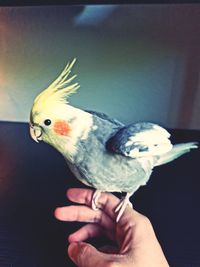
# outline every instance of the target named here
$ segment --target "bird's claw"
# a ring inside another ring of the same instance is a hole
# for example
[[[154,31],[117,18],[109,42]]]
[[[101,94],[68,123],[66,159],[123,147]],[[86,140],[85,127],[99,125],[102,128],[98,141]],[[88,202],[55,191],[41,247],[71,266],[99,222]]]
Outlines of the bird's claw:
[[[118,222],[120,219],[128,204],[132,209],[132,204],[129,199],[129,197],[133,194],[131,193],[127,193],[125,197],[122,199],[121,200],[117,207],[116,206],[115,213],[118,213],[116,218],[116,222]],[[97,210],[99,209],[98,205],[99,199],[101,195],[102,191],[97,189],[98,190],[95,190],[93,195],[92,198],[91,202],[91,206],[93,210]]]
[[[116,218],[116,222],[120,222],[119,221],[127,206],[128,204],[131,208],[133,207],[131,201],[130,203],[129,197],[130,197],[128,193],[126,196],[126,197],[123,198],[120,202],[118,206],[116,207],[115,212],[116,213],[118,213]]]
[[[93,210],[98,210],[99,209],[98,206],[98,201],[102,191],[100,190],[96,190],[93,195],[92,200],[91,206]]]

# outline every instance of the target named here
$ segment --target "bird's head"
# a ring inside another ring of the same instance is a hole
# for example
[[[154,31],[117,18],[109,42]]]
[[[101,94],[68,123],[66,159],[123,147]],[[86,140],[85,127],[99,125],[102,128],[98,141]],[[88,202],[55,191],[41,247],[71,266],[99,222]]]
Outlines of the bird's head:
[[[79,83],[71,83],[77,75],[69,76],[72,68],[76,60],[75,59],[70,63],[68,63],[64,70],[54,82],[46,89],[39,94],[35,99],[32,108],[30,116],[30,133],[32,138],[37,142],[41,140],[53,146],[63,154],[71,154],[75,153],[75,145],[78,138],[82,138],[87,135],[86,130],[87,126],[89,130],[92,120],[91,115],[87,113],[68,104],[68,97],[73,93],[79,88]]]

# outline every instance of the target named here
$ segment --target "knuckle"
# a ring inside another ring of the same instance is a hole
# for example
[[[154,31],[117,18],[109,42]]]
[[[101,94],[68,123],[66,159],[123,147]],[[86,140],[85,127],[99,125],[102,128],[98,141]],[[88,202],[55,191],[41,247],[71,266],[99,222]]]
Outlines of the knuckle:
[[[100,225],[101,225],[102,221],[102,214],[101,210],[97,210],[95,214],[94,213],[93,222]]]
[[[151,222],[150,222],[149,218],[143,215],[142,216],[141,220],[144,225],[148,227],[151,226]]]
[[[150,233],[148,234],[153,233],[154,233],[153,227],[150,220],[149,219],[149,218],[143,215],[142,215],[140,219],[140,226],[143,230],[144,233]]]
[[[91,206],[93,195],[94,194],[92,190],[91,193],[92,194],[86,194],[85,197],[85,203],[87,206]]]

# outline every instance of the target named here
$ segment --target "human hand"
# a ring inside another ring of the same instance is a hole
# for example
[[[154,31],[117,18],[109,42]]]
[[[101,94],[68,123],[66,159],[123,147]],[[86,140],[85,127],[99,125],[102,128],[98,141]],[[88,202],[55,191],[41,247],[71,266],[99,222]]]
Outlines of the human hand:
[[[128,206],[117,224],[116,221],[116,213],[114,211],[120,200],[110,193],[102,193],[98,202],[99,206],[99,210],[93,210],[90,208],[93,191],[88,189],[77,189],[69,189],[67,193],[69,200],[82,205],[74,205],[58,208],[55,211],[55,217],[60,220],[65,221],[71,221],[86,222],[87,224],[69,236],[68,240],[70,244],[68,248],[68,252],[69,256],[76,265],[80,267],[116,267],[169,267],[169,266],[154,232],[153,228],[149,220],[144,216]],[[83,241],[95,237],[105,235],[110,239],[116,242],[117,248],[104,248],[104,250],[98,250],[93,246]]]

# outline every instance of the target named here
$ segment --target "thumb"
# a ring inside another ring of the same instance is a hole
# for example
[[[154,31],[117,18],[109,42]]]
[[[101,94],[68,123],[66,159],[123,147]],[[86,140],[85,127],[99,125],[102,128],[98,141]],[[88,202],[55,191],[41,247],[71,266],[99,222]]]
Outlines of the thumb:
[[[100,267],[104,267],[107,265],[105,264],[109,262],[112,260],[112,256],[110,255],[99,252],[96,248],[91,245],[87,243],[81,242],[73,242],[75,243],[71,243],[68,248],[68,252],[69,256],[71,259],[77,266],[82,267],[92,267],[96,266]]]

